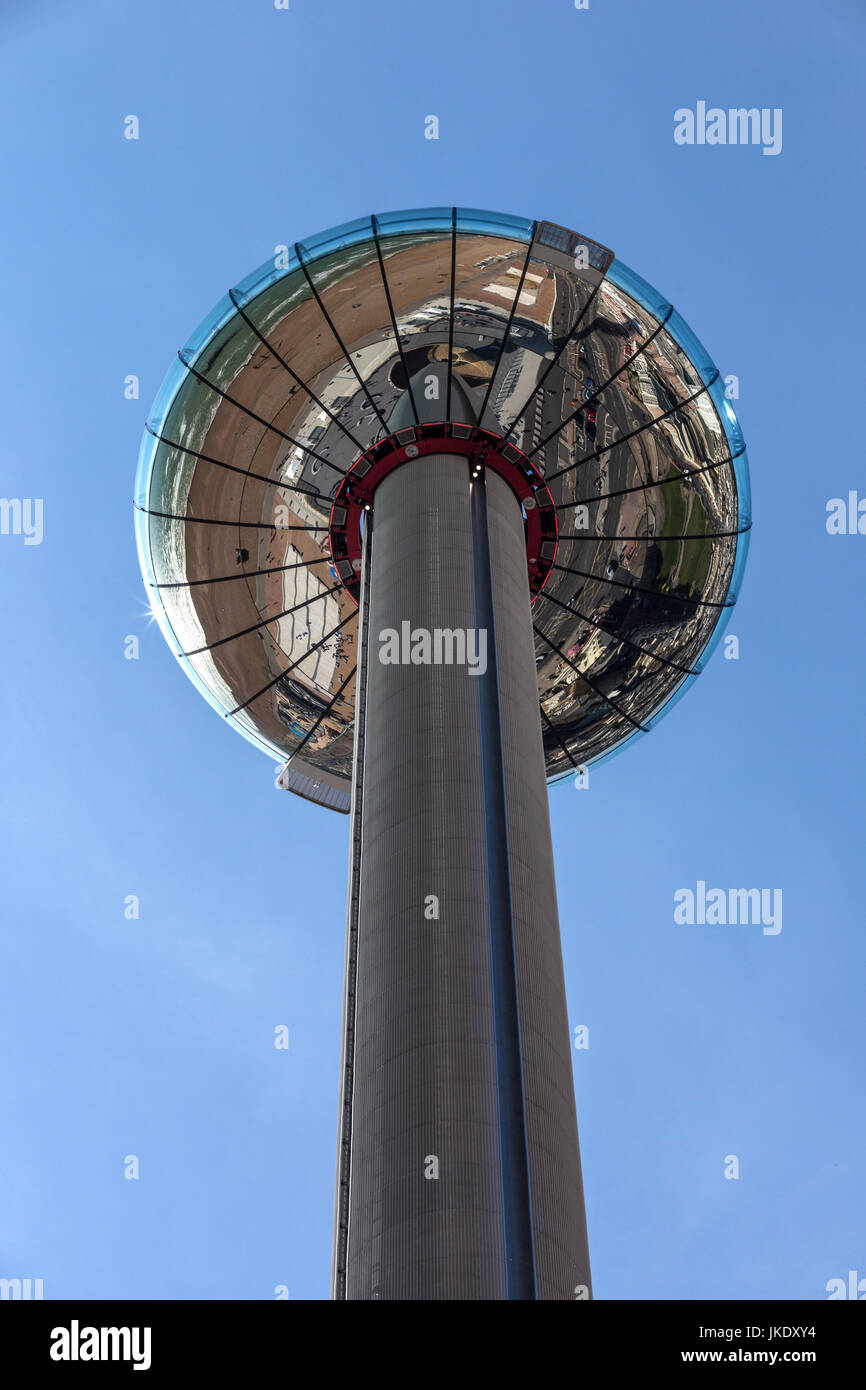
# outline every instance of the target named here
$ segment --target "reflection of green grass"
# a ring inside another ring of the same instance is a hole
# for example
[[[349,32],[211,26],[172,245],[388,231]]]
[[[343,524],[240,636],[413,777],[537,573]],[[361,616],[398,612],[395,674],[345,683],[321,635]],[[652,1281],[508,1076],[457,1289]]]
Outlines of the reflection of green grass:
[[[703,544],[689,543],[684,546],[685,554],[680,570],[680,582],[690,583],[697,592],[702,591],[707,579],[711,561],[712,541],[707,540]],[[706,513],[699,500],[699,495],[696,491],[693,495],[693,502],[685,535],[702,536],[706,530]]]
[[[661,540],[657,542],[662,554],[662,567],[660,582],[664,583],[667,576],[670,587],[693,586],[699,591],[706,581],[711,561],[712,542],[708,540],[704,545],[691,542],[682,543],[675,540]],[[697,493],[688,494],[691,505],[687,514],[688,500],[674,483],[666,487],[664,531],[666,535],[701,536],[705,530],[705,514]],[[665,478],[680,478],[679,470],[672,467]]]
[[[673,484],[667,486],[664,491],[665,507],[665,518],[663,524],[663,530],[666,535],[674,535],[681,534],[685,521],[685,503],[679,488]],[[661,581],[672,572],[677,562],[680,546],[676,540],[661,540],[656,543],[662,554]],[[669,478],[679,478],[679,473],[677,469],[670,467],[666,475],[665,481]]]

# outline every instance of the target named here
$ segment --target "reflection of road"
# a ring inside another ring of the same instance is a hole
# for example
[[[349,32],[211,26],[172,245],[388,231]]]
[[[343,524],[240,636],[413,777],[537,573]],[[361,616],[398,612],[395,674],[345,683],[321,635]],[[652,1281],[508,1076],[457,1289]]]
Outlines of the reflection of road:
[[[295,679],[311,684],[326,693],[332,686],[340,643],[339,633],[305,661],[303,655],[337,625],[339,618],[339,606],[336,596],[315,598],[331,586],[330,575],[327,583],[308,569],[288,570],[283,577],[283,608],[293,608],[309,599],[317,599],[294,613],[288,613],[278,621],[278,642],[290,665],[302,661],[295,673]],[[287,553],[291,564],[292,557],[301,555],[292,546]]]

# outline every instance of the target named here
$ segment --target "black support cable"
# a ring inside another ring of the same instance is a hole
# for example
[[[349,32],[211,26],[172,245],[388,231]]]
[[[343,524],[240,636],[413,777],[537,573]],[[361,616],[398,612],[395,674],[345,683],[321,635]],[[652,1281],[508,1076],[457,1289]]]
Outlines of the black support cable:
[[[315,595],[292,607],[286,609],[269,617],[264,618],[256,624],[194,650],[183,652],[179,655],[189,657],[210,651],[228,642],[256,631],[265,626],[339,591],[343,587],[339,584],[330,588],[326,588],[319,594]]]
[[[315,559],[302,561],[297,563],[273,566],[256,570],[247,570],[241,569],[232,574],[210,578],[158,583],[152,583],[149,587],[160,590],[166,589],[189,588],[205,584],[215,584],[300,569],[323,563],[332,564],[331,556],[322,556]]]
[[[379,408],[372,399],[366,384],[361,377],[353,360],[329,314],[314,283],[302,254],[300,243],[295,243],[294,250],[307,283],[330,330],[352,372],[378,418],[383,429],[388,433],[387,424]]]
[[[144,507],[138,502],[133,502],[132,506],[145,517],[159,517],[164,521],[196,521],[201,525],[236,525],[236,527],[252,527],[259,531],[328,531],[332,529],[326,525],[275,525],[270,521],[228,521],[223,517],[183,517],[177,512],[154,512],[153,507]]]
[[[330,712],[350,680],[354,677],[357,667],[357,662],[341,683],[328,705],[322,710],[318,718],[299,745],[290,756],[290,760],[298,755],[316,731],[324,719]]]
[[[689,667],[685,667],[670,659],[641,646],[622,634],[611,631],[579,610],[565,603],[547,592],[544,596],[560,608],[619,643],[623,643],[641,654],[666,666],[679,671],[683,674],[692,676],[700,674],[700,671]]]
[[[145,517],[158,517],[164,521],[196,521],[201,525],[236,525],[236,527],[253,527],[260,531],[327,531],[332,530],[326,525],[275,525],[270,521],[228,521],[223,517],[183,517],[177,512],[154,512],[153,507],[144,507],[138,502],[133,502],[132,506]]]
[[[452,207],[451,224],[451,260],[448,357],[447,387],[445,419],[450,422],[451,416],[452,383],[453,369],[454,315],[456,270],[456,259],[457,211],[456,207]]]
[[[608,535],[593,533],[568,533],[558,532],[557,541],[632,541],[649,543],[659,541],[686,541],[690,542],[710,540],[743,535],[752,529],[752,523],[746,526],[735,530],[680,535],[656,534],[639,535],[635,534],[624,534]],[[574,503],[573,505],[585,505],[585,503]]]
[[[670,304],[664,317],[641,343],[634,353],[627,357],[624,363],[600,386],[583,401],[581,405],[566,418],[528,453],[528,458],[540,451],[570,423],[594,404],[605,390],[642,354],[662,330],[675,310]],[[558,472],[550,475],[548,482],[561,474]]]
[[[321,502],[327,507],[331,507],[331,500],[320,493],[255,472],[222,461],[170,440],[156,433],[148,424],[146,428],[153,437],[168,447],[174,448],[199,460],[238,474],[245,478],[261,481],[270,486],[296,492]]]
[[[565,754],[572,767],[575,771],[579,771],[579,765],[575,762],[574,758],[566,744],[560,736],[557,728],[550,719],[544,710],[543,703],[540,703],[540,713],[550,731],[553,735],[560,748]]]
[[[618,716],[624,719],[642,732],[649,732],[648,727],[641,724],[624,711],[612,700],[553,643],[537,625],[533,624],[534,631],[558,657],[567,664],[590,689],[610,706]]]
[[[733,602],[719,602],[688,597],[671,593],[668,594],[642,588],[633,583],[627,583],[578,569],[573,569],[553,562],[550,567],[576,577],[580,577],[627,590],[631,593],[641,594],[670,602],[689,603],[698,606],[719,609],[730,608],[734,606]]]
[[[593,303],[605,279],[604,273],[602,274],[583,308],[565,338],[548,364],[540,379],[516,414],[512,423],[502,440],[503,444],[508,441],[515,429],[518,421],[525,413],[534,398],[543,388],[548,376],[558,362],[562,354],[570,343],[575,340],[582,322]]]
[[[360,452],[364,452],[365,446],[359,442],[355,436],[321,400],[302,378],[298,376],[281,355],[261,332],[236,299],[234,290],[229,290],[229,297],[243,320],[245,321],[259,340],[291,377],[295,383],[303,389],[310,398],[343,432]]]
[[[689,482],[692,477],[709,472],[732,463],[735,456],[730,456],[712,463],[688,469],[688,474],[682,472],[676,473],[666,478],[642,482],[633,486],[597,495],[596,497],[588,497],[557,505],[557,510],[563,510],[570,506],[583,506],[593,504],[638,492],[646,492],[652,489],[676,483],[683,484]]]
[[[717,369],[715,376],[707,383],[703,383],[699,389],[690,396],[679,402],[660,415],[652,418],[633,430],[621,436],[609,444],[597,448],[590,454],[557,471],[546,478],[548,485],[555,479],[572,471],[583,464],[610,452],[615,448],[657,425],[678,411],[683,409],[707,391],[717,381],[719,373]],[[735,457],[740,457],[741,449]],[[563,426],[569,422],[564,420]],[[634,356],[628,360],[634,361]]]
[[[264,694],[291,672],[301,665],[306,658],[318,650],[337,633],[342,632],[346,623],[357,617],[357,610],[354,610],[347,619],[343,619],[315,644],[307,649],[304,654],[285,669],[253,695],[230,711],[228,713],[227,717],[237,714]]]
[[[228,403],[234,406],[268,430],[276,434],[306,454],[317,459],[322,465],[327,466],[343,478],[347,476],[347,471],[340,468],[310,446],[303,443],[265,419],[217,386],[184,359],[179,352],[179,358],[190,373],[200,382]]]
[[[483,427],[484,414],[487,408],[493,385],[503,357],[506,343],[510,334],[524,284],[534,245],[538,222],[533,220],[529,242],[517,289],[509,314],[505,330],[501,339],[495,365],[481,406],[477,418],[476,427]]]
[[[377,217],[374,213],[371,217],[371,223],[382,282],[397,347],[403,371],[414,419],[416,426],[420,423],[402,342],[398,327],[379,238],[379,226]]]

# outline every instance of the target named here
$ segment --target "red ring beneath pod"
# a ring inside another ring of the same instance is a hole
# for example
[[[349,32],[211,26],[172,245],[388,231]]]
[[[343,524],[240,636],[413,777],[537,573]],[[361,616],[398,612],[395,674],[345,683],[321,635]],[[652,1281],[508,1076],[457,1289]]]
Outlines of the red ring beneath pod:
[[[404,428],[371,446],[356,460],[336,491],[329,519],[329,540],[334,567],[347,592],[359,603],[362,546],[360,521],[365,510],[373,507],[373,492],[386,475],[405,462],[425,454],[444,453],[465,455],[472,464],[495,470],[509,485],[524,509],[529,585],[533,603],[546,582],[556,555],[558,530],[555,503],[541,473],[520,450],[491,431],[453,422],[439,422]]]

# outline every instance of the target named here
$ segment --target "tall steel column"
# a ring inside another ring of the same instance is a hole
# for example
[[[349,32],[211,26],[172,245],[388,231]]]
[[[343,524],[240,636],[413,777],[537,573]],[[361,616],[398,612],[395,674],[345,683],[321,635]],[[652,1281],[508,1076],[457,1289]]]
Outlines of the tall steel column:
[[[379,484],[362,600],[366,686],[359,694],[353,865],[350,895],[342,1117],[335,1252],[335,1295],[355,1299],[572,1299],[589,1287],[589,1268],[541,732],[523,523],[519,502],[504,481],[491,471],[474,479],[466,457],[442,454],[406,461]],[[407,621],[412,631],[468,631],[486,643],[486,669],[467,665],[382,662],[382,633],[403,633]]]

